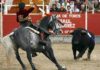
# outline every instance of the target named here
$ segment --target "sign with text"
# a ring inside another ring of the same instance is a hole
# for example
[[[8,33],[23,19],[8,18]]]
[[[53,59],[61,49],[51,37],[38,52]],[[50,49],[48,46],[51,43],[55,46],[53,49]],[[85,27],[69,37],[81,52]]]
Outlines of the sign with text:
[[[57,13],[57,16],[62,23],[63,23],[65,24],[59,27],[62,29],[62,34],[68,34],[68,33],[73,31],[73,29],[78,28],[85,28],[85,14],[81,14],[75,13],[72,14],[68,13]],[[55,12],[55,14],[56,14],[56,13]]]

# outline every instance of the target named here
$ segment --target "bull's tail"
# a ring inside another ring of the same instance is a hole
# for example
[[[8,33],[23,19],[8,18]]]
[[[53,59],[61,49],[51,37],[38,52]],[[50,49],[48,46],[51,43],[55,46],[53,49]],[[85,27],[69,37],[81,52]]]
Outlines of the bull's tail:
[[[14,56],[14,51],[13,47],[14,49],[14,44],[11,39],[10,36],[11,35],[6,35],[8,36],[3,37],[1,41],[2,45],[5,49],[7,60],[8,65],[10,62],[11,64],[11,62],[13,58],[12,56]]]

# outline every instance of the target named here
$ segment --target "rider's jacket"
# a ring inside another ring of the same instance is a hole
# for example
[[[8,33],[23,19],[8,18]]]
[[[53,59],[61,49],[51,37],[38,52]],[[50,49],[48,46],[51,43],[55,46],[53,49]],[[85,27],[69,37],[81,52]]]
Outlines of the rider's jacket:
[[[25,22],[28,20],[22,21],[24,22],[19,22],[19,15],[22,15],[24,19],[25,18],[30,14],[28,13],[31,13],[34,9],[32,6],[30,9],[26,10],[27,9],[22,9],[17,12],[16,15],[16,21],[20,23],[20,25],[28,24]]]

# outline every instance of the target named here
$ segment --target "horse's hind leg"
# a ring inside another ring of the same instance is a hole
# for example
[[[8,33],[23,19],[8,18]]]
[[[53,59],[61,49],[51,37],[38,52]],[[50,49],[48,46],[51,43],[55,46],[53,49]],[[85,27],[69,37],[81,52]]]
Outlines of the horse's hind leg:
[[[54,55],[52,48],[49,46],[47,46],[46,50],[42,53],[47,57],[54,63],[55,63],[56,67],[57,65],[58,70],[66,70],[64,67],[63,69],[61,65],[60,67],[60,65],[57,61]]]
[[[24,70],[26,70],[26,68],[21,59],[17,48],[15,51],[16,57],[19,62],[21,65],[23,69]]]
[[[33,63],[32,62],[31,50],[27,50],[26,53],[27,51],[27,57],[30,64],[32,68],[32,70],[36,70],[36,69]]]

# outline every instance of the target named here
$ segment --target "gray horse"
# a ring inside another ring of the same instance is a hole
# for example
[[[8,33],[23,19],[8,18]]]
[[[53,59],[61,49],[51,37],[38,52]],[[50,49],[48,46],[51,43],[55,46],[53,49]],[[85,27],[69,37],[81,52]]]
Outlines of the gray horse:
[[[14,33],[14,34],[9,35],[2,40],[6,41],[10,41],[12,45],[12,46],[14,49],[16,56],[17,59],[21,65],[23,70],[26,70],[26,68],[20,57],[19,52],[19,48],[24,49],[22,50],[26,51],[28,60],[29,61],[32,68],[32,70],[36,70],[36,69],[33,63],[32,62],[32,58],[31,54],[35,52],[41,52],[48,58],[57,66],[58,70],[66,70],[66,68],[63,68],[57,61],[54,55],[53,49],[52,49],[51,45],[51,41],[49,37],[49,35],[45,35],[45,40],[47,43],[47,45],[40,44],[39,42],[40,36],[39,37],[39,32],[35,31],[36,30],[29,28],[31,27],[19,27]],[[49,28],[53,30],[54,31],[56,31],[57,27],[56,29],[56,25],[57,23],[61,23],[56,17],[56,15],[55,15],[48,17],[49,16],[44,17],[41,21],[39,26],[45,28],[43,29],[48,30]]]

